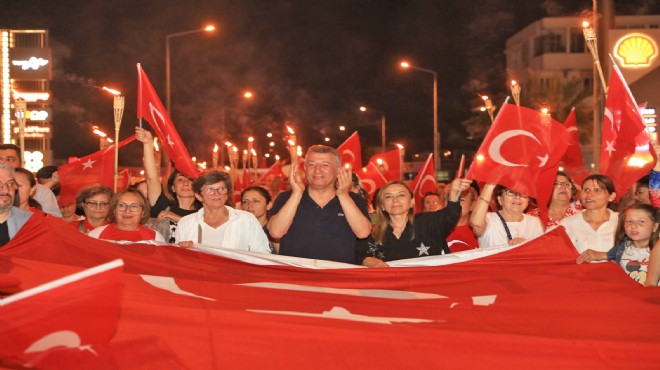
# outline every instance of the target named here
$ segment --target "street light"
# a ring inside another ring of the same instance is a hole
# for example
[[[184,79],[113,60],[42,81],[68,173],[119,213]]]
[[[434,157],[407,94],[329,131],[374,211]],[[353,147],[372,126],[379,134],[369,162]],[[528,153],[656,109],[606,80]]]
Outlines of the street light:
[[[441,142],[440,133],[438,129],[437,100],[437,74],[435,71],[419,67],[412,65],[409,62],[403,61],[400,64],[401,68],[406,69],[411,69],[423,72],[433,74],[433,134],[434,144],[433,142],[434,163],[436,175],[440,171],[441,167],[441,159],[439,155]]]
[[[173,38],[196,33],[205,32],[212,32],[217,28],[213,25],[209,25],[204,28],[186,31],[170,34],[166,36],[166,109],[171,116],[171,101],[170,68],[170,40]]]
[[[381,152],[383,153],[385,152],[386,144],[386,122],[385,113],[381,111],[370,109],[370,111],[376,113],[381,114]],[[361,106],[359,109],[360,111],[365,112],[368,110],[365,106]]]

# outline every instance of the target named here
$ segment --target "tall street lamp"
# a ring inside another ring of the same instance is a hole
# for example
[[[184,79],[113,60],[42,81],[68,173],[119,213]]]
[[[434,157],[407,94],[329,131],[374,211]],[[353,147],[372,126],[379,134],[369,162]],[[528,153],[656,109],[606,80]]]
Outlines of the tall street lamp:
[[[438,129],[437,100],[437,74],[435,71],[423,68],[418,67],[410,64],[409,62],[404,61],[399,64],[404,69],[411,69],[423,72],[433,74],[433,137],[434,141],[433,146],[434,146],[433,151],[435,171],[436,175],[437,175],[441,168],[441,159],[439,155],[440,151],[441,142],[440,133]]]
[[[217,28],[213,25],[209,25],[204,28],[180,32],[170,34],[166,36],[166,62],[165,60],[166,68],[166,109],[171,118],[172,114],[171,109],[171,81],[170,77],[171,73],[170,62],[170,40],[173,38],[197,33],[204,32],[210,32],[215,30]],[[171,161],[166,152],[163,152],[163,159],[166,165],[166,174],[165,178],[170,175],[171,169]]]
[[[365,112],[369,110],[374,113],[381,114],[381,152],[384,153],[386,148],[386,121],[385,114],[384,112],[371,109],[367,109],[365,106],[361,106],[359,111]]]

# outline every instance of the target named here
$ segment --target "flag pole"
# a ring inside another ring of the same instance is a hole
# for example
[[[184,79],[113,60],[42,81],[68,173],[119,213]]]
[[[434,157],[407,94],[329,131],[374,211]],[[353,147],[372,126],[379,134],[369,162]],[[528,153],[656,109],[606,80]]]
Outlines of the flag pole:
[[[125,99],[123,95],[114,95],[114,112],[115,134],[115,147],[114,170],[114,191],[116,194],[118,187],[118,166],[119,132],[123,115]]]
[[[142,73],[140,73],[141,68],[141,64],[137,62],[138,73],[137,104],[137,108],[139,128],[142,128],[142,116],[141,112],[142,102]]]

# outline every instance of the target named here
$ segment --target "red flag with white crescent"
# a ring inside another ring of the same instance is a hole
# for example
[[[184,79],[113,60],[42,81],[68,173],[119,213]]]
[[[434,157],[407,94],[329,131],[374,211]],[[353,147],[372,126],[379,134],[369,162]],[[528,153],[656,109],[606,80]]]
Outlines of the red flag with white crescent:
[[[360,170],[355,172],[361,181],[363,186],[369,195],[369,198],[373,196],[377,190],[388,182],[375,164],[370,161],[365,167]]]
[[[143,118],[148,121],[156,133],[166,152],[172,160],[176,169],[183,174],[192,178],[197,178],[199,173],[168,114],[146,74],[138,62],[138,95],[137,118]]]
[[[436,186],[433,156],[431,153],[419,171],[414,179],[412,184],[415,201],[416,211],[421,213],[422,207],[422,200],[425,194],[430,192],[435,194],[436,190]]]
[[[354,169],[358,169],[362,168],[361,146],[357,130],[337,148],[339,153],[342,166],[349,165]]]
[[[613,61],[603,121],[600,161],[600,172],[610,177],[614,182],[618,200],[640,178],[649,173],[654,166],[657,159],[654,150],[652,150],[649,136],[645,131],[646,127],[638,106],[618,66]]]
[[[537,199],[540,207],[546,206],[553,190],[555,174],[560,160],[568,145],[568,133],[562,125],[554,120],[549,115],[530,109],[507,103],[503,105],[480,147],[467,175],[469,179],[502,185]]]
[[[369,162],[374,164],[379,170],[388,182],[391,181],[402,181],[402,166],[401,149],[397,148],[397,149],[374,155],[370,158]]]

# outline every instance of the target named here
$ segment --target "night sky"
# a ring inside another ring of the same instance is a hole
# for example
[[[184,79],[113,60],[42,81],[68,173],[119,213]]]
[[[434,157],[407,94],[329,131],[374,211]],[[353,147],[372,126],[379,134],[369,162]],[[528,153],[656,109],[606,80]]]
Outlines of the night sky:
[[[168,34],[201,28],[211,22],[219,28],[212,34],[199,33],[172,39],[172,119],[192,155],[208,161],[214,142],[220,142],[221,106],[225,105],[228,139],[243,145],[252,134],[261,146],[266,142],[265,132],[273,131],[279,154],[284,154],[282,138],[285,120],[291,122],[303,144],[321,143],[325,135],[331,138],[330,146],[338,146],[353,130],[359,130],[365,160],[380,148],[380,115],[358,112],[361,104],[386,113],[388,143],[403,142],[409,155],[432,151],[432,75],[397,68],[403,57],[417,66],[437,71],[439,83],[439,118],[443,149],[464,150],[477,149],[480,138],[468,139],[461,122],[474,114],[470,109],[478,104],[477,92],[503,98],[506,93],[505,62],[503,52],[506,38],[543,16],[574,16],[591,7],[591,1],[484,0],[480,1],[430,0],[402,1],[369,0],[209,1],[185,0],[101,1],[3,0],[0,15],[0,28],[49,28],[53,60],[54,151],[57,159],[88,154],[98,149],[98,141],[90,132],[94,123],[109,133],[113,132],[112,97],[96,87],[106,85],[122,91],[127,100],[120,138],[130,135],[136,122],[136,63],[141,63],[165,104],[165,38]],[[658,7],[655,1],[615,0],[618,14],[658,14]],[[141,147],[135,143],[122,151],[120,163],[140,165]],[[240,96],[246,88],[256,93],[249,103]],[[341,123],[349,128],[344,134],[337,129]]]

